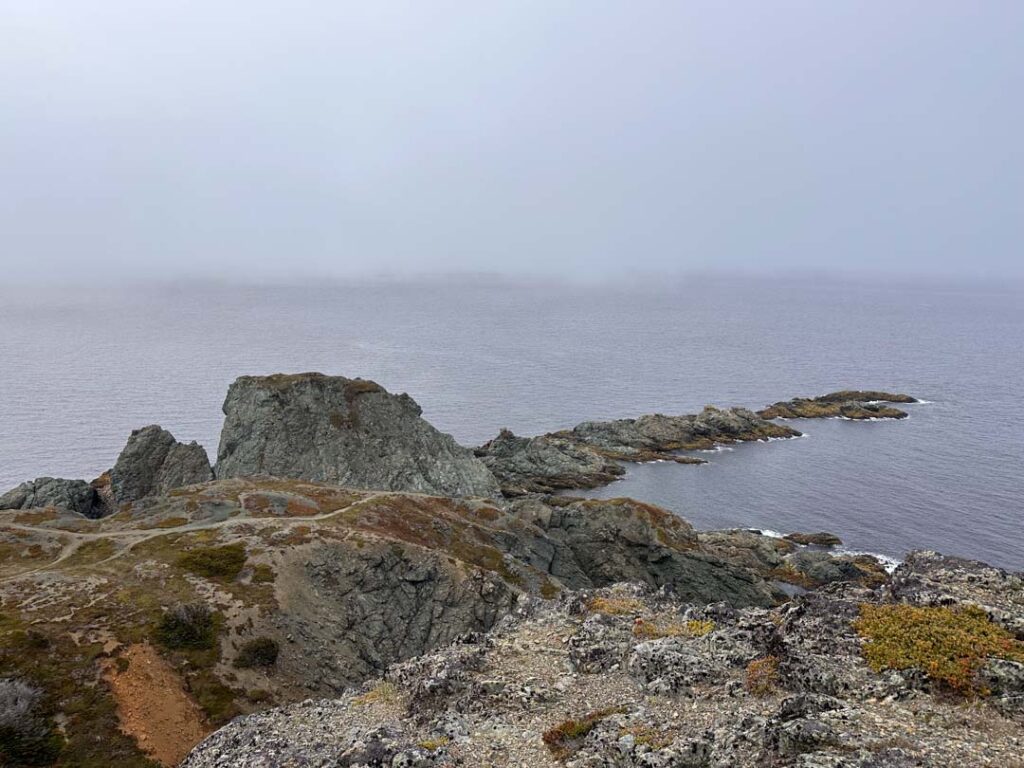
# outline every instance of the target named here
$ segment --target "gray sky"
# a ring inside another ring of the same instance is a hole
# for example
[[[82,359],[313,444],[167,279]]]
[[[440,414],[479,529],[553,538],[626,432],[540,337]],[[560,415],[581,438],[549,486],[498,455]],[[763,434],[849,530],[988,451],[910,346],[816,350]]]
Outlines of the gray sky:
[[[146,0],[0,0],[0,254],[7,279],[334,276],[462,271],[579,276],[714,269],[771,270],[886,270],[979,276],[1024,275],[1024,1],[768,2],[627,1],[405,2]]]

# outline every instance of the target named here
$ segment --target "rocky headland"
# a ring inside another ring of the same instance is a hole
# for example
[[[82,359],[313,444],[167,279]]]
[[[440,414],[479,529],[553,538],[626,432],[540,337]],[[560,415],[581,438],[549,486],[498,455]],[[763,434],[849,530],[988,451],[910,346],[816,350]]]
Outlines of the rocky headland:
[[[605,422],[593,421],[584,422],[571,429],[530,438],[517,437],[507,430],[475,451],[499,481],[505,495],[598,487],[614,480],[626,471],[617,462],[670,461],[683,464],[705,464],[704,459],[680,452],[704,450],[720,445],[740,442],[798,437],[801,433],[791,427],[774,423],[744,408],[721,409],[707,405],[700,414],[676,416],[657,414]]]
[[[0,607],[0,765],[129,766],[177,765],[202,737],[226,723],[188,756],[183,766],[592,766],[945,765],[943,755],[965,765],[1010,765],[1019,752],[1024,694],[1024,591],[1020,575],[931,553],[915,554],[891,575],[874,557],[835,553],[838,537],[821,531],[776,538],[748,530],[697,531],[673,512],[632,499],[592,500],[553,493],[609,483],[625,471],[621,462],[696,459],[684,453],[733,442],[792,437],[800,433],[745,409],[706,408],[701,414],[584,423],[570,430],[524,439],[505,432],[473,452],[425,422],[415,401],[366,380],[301,374],[239,378],[229,390],[217,464],[212,468],[201,446],[182,444],[156,425],[134,432],[112,469],[93,482],[40,478],[0,497]],[[872,391],[827,395],[839,404],[902,397]]]

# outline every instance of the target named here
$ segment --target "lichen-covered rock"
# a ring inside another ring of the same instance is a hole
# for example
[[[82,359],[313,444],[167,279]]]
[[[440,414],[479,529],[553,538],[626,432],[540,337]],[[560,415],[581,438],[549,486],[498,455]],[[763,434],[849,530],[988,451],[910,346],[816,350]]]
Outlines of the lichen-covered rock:
[[[23,509],[52,507],[79,513],[88,517],[100,517],[100,510],[95,489],[86,481],[44,477],[32,481],[28,481],[0,496],[0,509]]]
[[[893,574],[891,590],[894,596],[901,601],[921,605],[973,605],[981,608],[993,619],[1020,637],[1024,637],[1024,574],[1011,572],[977,561],[947,556],[931,551],[916,551],[910,553]]]
[[[786,540],[764,535],[757,531],[741,530],[728,530],[724,531],[704,531],[697,533],[702,550],[733,563],[762,572],[770,572],[783,566],[785,556],[796,550],[796,545]]]
[[[154,495],[163,494],[174,488],[210,481],[213,476],[209,459],[204,448],[195,442],[184,444],[177,441],[170,432],[157,425],[151,425],[132,432],[109,475],[111,497],[117,505]]]
[[[497,480],[478,458],[422,418],[420,408],[408,394],[392,395],[374,382],[313,373],[289,375],[239,377],[229,389],[223,408],[226,417],[219,445],[216,476],[222,478],[264,474],[335,483],[358,488],[417,492],[440,495],[494,497],[499,493]]]

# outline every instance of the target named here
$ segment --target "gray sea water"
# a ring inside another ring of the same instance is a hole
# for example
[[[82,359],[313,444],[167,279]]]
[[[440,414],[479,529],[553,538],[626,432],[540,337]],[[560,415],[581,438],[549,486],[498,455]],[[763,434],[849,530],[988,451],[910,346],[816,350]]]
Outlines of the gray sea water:
[[[0,488],[41,475],[92,478],[111,465],[132,428],[158,422],[183,440],[198,440],[215,456],[225,390],[236,375],[309,370],[371,378],[392,390],[412,393],[430,421],[470,446],[492,437],[502,426],[527,435],[571,426],[582,420],[694,411],[707,403],[759,407],[775,400],[850,387],[905,391],[926,400],[903,422],[853,423],[839,420],[797,423],[807,439],[747,445],[710,454],[708,466],[632,465],[625,479],[594,494],[629,495],[664,505],[701,527],[745,526],[777,530],[826,530],[839,534],[849,548],[899,556],[911,548],[931,548],[1024,569],[1024,442],[1019,407],[1024,398],[1024,292],[1019,285],[966,285],[800,280],[687,278],[654,285],[544,285],[475,281],[264,287],[189,285],[118,288],[0,288]]]

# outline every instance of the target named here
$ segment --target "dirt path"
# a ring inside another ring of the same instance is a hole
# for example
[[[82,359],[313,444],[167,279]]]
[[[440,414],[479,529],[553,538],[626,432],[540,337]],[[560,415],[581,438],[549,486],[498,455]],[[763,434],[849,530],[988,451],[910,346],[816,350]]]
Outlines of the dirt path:
[[[135,739],[141,749],[153,759],[165,766],[177,766],[194,746],[200,742],[211,730],[204,723],[200,708],[184,691],[179,677],[150,644],[128,646],[120,658],[128,660],[128,667],[120,672],[113,661],[108,664],[105,673],[116,701],[121,730]]]
[[[400,494],[382,491],[370,495],[339,509],[311,516],[277,517],[261,517],[239,516],[209,523],[190,523],[172,528],[143,530],[118,530],[106,532],[80,532],[14,523],[0,523],[0,528],[52,536],[57,535],[67,537],[71,539],[62,549],[56,559],[38,567],[0,578],[0,583],[11,582],[33,574],[52,569],[69,558],[86,542],[95,540],[122,539],[128,540],[128,544],[107,558],[90,564],[96,566],[115,560],[140,544],[158,537],[206,530],[219,529],[237,525],[254,525],[288,527],[326,520],[359,506],[383,497],[394,495],[417,496],[421,494]]]

